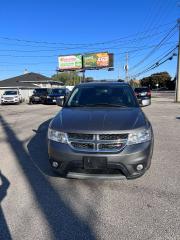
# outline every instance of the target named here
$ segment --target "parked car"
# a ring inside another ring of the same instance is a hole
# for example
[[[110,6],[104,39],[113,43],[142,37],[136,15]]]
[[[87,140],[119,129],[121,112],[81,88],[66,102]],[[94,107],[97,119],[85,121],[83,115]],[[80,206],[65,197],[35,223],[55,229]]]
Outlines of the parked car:
[[[29,102],[30,104],[41,103],[44,101],[42,100],[43,98],[44,97],[48,95],[50,91],[50,89],[46,88],[37,88],[33,91],[33,95],[29,98]]]
[[[65,100],[68,96],[70,92],[69,89],[65,88],[52,88],[51,91],[49,91],[47,95],[42,96],[42,103],[46,104],[50,104],[54,103],[56,104],[57,99],[60,98],[64,99]]]
[[[22,102],[22,96],[18,89],[14,89],[16,90],[6,90],[1,97],[1,102],[2,106],[4,104],[18,104]]]
[[[134,91],[140,105],[143,106],[150,105],[151,103],[151,90],[147,87],[137,87],[139,88],[135,88]]]
[[[155,89],[155,91],[166,91],[170,90],[166,87],[163,87]]]
[[[61,176],[75,178],[108,178],[119,179],[123,178],[132,179],[142,176],[149,168],[151,164],[151,159],[153,151],[153,132],[151,124],[140,107],[132,89],[128,83],[110,82],[105,83],[85,83],[76,86],[58,114],[54,118],[50,123],[48,130],[48,152],[50,164],[53,170],[61,174]],[[58,104],[62,106],[63,102],[59,99]]]

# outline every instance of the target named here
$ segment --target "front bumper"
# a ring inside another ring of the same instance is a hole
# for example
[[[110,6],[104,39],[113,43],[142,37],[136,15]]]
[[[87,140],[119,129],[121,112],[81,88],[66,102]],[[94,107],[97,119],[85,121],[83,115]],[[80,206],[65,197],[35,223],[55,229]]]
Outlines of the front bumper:
[[[139,104],[142,104],[144,102],[143,106],[144,104],[144,106],[152,104],[151,103],[151,97],[143,96],[139,96],[137,97]]]
[[[80,178],[106,178],[120,179],[123,178],[131,179],[136,178],[142,176],[151,165],[151,161],[153,150],[153,138],[152,140],[144,143],[127,146],[119,153],[112,154],[108,153],[93,153],[79,152],[72,150],[68,144],[63,144],[48,140],[48,150],[49,158],[51,166],[53,161],[58,162],[59,166],[58,168],[52,168],[56,171],[60,173],[65,172],[67,177]],[[83,172],[84,168],[83,158],[88,156],[95,157],[105,157],[107,160],[107,170],[119,170],[119,174],[101,174],[91,171],[90,173],[86,171]],[[138,164],[143,164],[143,170],[139,171],[136,168]],[[81,172],[76,172],[76,169],[81,169]]]
[[[47,98],[46,101],[47,104],[56,104],[56,98]]]
[[[45,102],[47,103],[45,104],[56,104],[58,98],[59,99],[63,99],[64,97],[65,96],[62,96],[58,97],[54,97],[46,98]]]
[[[42,101],[40,97],[36,96],[31,98],[30,97],[29,102],[36,103],[41,103]]]
[[[1,104],[15,104],[21,102],[17,99],[9,100],[3,100],[5,99],[1,100]]]

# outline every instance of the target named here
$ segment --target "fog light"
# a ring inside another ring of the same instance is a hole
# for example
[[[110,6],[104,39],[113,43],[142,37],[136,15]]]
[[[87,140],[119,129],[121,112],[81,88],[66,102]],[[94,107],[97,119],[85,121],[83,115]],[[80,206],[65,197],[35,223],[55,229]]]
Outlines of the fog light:
[[[144,168],[142,164],[138,164],[136,168],[138,171],[144,170],[142,169]]]
[[[58,162],[54,162],[56,161],[52,162],[52,166],[55,168],[57,168],[59,166]]]

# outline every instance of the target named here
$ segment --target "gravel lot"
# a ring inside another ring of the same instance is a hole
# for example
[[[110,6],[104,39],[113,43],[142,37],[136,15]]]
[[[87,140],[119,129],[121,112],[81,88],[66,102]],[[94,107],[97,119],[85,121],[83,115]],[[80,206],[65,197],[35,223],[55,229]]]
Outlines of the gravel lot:
[[[180,239],[180,104],[175,104],[171,99],[155,98],[152,105],[143,109],[152,123],[155,135],[155,148],[151,168],[144,176],[136,180],[111,181],[91,180],[86,181],[65,179],[53,176],[48,163],[45,137],[49,120],[59,111],[59,107],[55,106],[34,105],[0,106],[0,182],[0,240],[14,239],[19,240],[48,240],[53,239],[60,240],[80,239],[125,240],[143,240],[152,239],[159,240]]]

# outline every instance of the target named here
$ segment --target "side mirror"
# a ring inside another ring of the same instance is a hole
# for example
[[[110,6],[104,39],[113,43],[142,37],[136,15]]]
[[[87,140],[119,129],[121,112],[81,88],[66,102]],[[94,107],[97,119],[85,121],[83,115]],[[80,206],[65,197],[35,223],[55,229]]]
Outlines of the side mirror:
[[[57,98],[56,103],[58,106],[63,107],[64,103],[64,98]]]

